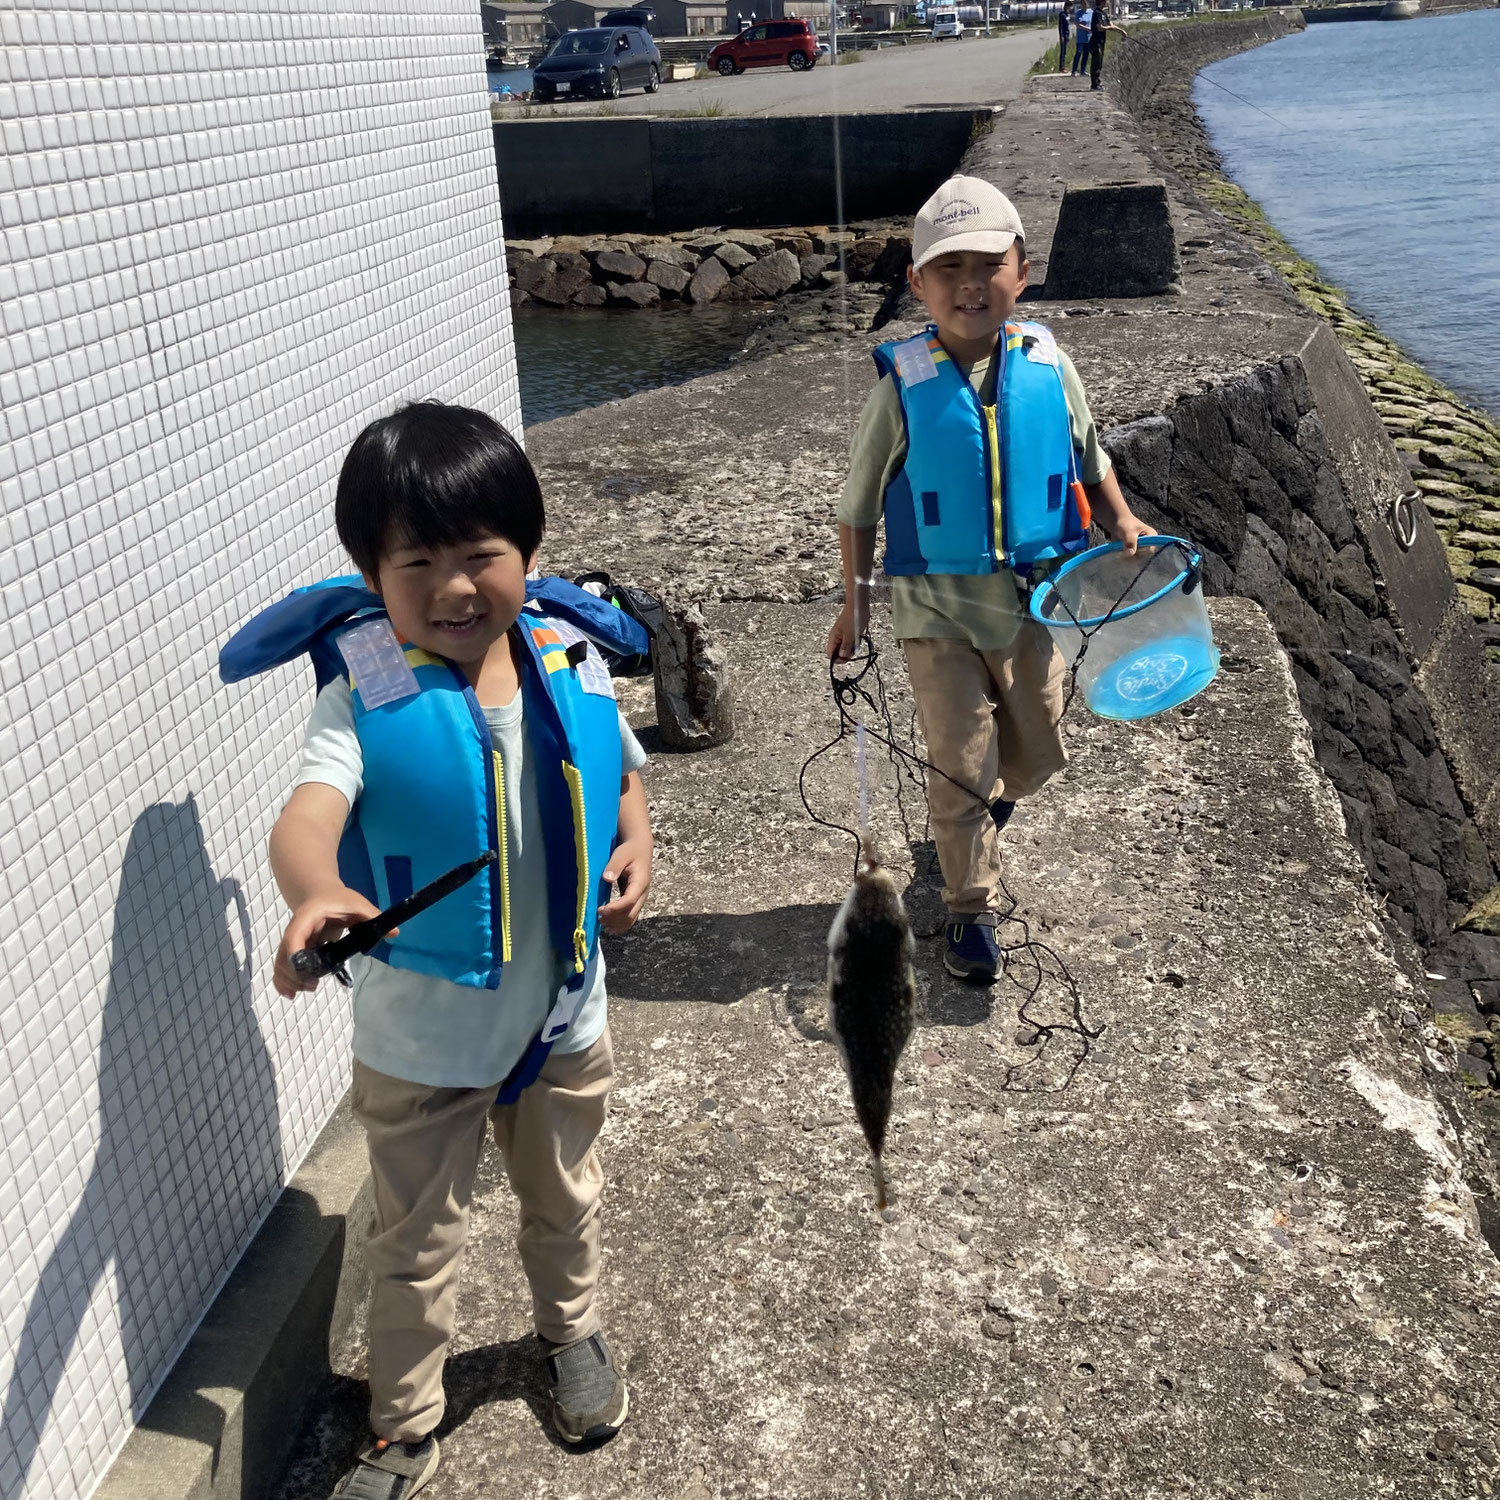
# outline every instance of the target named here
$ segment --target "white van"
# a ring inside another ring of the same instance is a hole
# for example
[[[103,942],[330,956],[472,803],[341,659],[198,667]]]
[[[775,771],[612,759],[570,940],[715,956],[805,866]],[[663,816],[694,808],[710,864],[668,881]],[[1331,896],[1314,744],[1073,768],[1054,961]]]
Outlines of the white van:
[[[947,38],[961,39],[963,34],[956,9],[950,8],[928,10],[928,14],[931,21],[931,41]]]

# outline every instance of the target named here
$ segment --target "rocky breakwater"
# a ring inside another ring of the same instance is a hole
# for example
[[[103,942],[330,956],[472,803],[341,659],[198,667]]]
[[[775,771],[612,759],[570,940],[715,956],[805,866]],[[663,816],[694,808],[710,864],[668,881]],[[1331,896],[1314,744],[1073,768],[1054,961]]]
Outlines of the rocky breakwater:
[[[842,230],[821,226],[772,230],[694,231],[661,236],[557,237],[506,242],[513,302],[518,305],[531,301],[548,306],[646,308],[669,302],[767,302],[800,291],[826,291],[854,283],[890,285],[910,261],[910,236],[905,227],[866,223]]]
[[[1096,404],[1121,481],[1146,516],[1201,543],[1212,590],[1249,595],[1265,606],[1287,655],[1320,764],[1338,791],[1346,827],[1391,915],[1419,945],[1438,1018],[1458,1046],[1457,1068],[1476,1088],[1494,1088],[1500,1059],[1500,920],[1496,919],[1500,826],[1500,679],[1485,658],[1482,634],[1493,618],[1493,595],[1474,584],[1492,550],[1493,426],[1418,370],[1291,252],[1239,190],[1224,181],[1190,105],[1189,88],[1195,70],[1214,58],[1284,33],[1287,18],[1270,16],[1209,26],[1162,28],[1121,53],[1116,95],[1148,129],[1139,144],[1167,174],[1182,245],[1187,308],[1201,308],[1191,381],[1175,380],[1171,400],[1147,395],[1171,342],[1165,330],[1119,362],[1130,374]],[[1396,501],[1416,480],[1443,535],[1419,512],[1408,529]],[[1095,358],[1079,358],[1086,381],[1120,341],[1095,317],[1082,326],[1102,338]],[[1488,1127],[1500,1142],[1500,1114],[1489,1112]]]
[[[1258,205],[1227,176],[1191,103],[1192,80],[1205,64],[1283,35],[1295,25],[1290,16],[1274,13],[1254,21],[1168,29],[1150,38],[1151,45],[1122,47],[1115,61],[1119,91],[1132,112],[1148,126],[1155,148],[1198,197],[1232,223],[1302,303],[1330,325],[1361,378],[1371,402],[1411,472],[1413,482],[1444,541],[1460,597],[1477,623],[1491,659],[1500,664],[1500,425],[1415,364],[1395,342],[1350,306],[1343,291],[1323,278],[1270,223]]]

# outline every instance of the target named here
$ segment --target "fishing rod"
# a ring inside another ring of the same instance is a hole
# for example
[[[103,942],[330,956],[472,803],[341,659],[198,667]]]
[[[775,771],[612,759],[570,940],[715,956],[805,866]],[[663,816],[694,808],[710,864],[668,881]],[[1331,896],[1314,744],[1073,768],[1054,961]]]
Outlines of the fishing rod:
[[[1284,130],[1289,130],[1293,128],[1267,111],[1200,71],[1196,76],[1212,85],[1248,107],[1263,115]],[[1134,39],[1125,28],[1110,23],[1105,26],[1104,30],[1117,32],[1122,40],[1133,43]]]
[[[370,953],[391,932],[460,888],[481,871],[497,860],[497,853],[490,849],[474,859],[455,867],[404,899],[371,918],[352,925],[341,938],[295,951],[289,959],[293,970],[302,977],[316,979],[331,974],[347,987],[351,981],[346,965],[351,957]]]

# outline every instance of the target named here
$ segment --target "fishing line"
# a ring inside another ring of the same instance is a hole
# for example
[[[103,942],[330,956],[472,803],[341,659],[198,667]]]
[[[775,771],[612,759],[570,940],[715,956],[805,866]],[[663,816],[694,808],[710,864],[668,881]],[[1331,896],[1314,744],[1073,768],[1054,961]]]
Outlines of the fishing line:
[[[1280,120],[1269,112],[1203,73],[1199,73],[1197,76],[1248,107],[1263,115],[1284,130],[1293,131],[1295,128]]]
[[[864,723],[860,720],[856,729],[856,755],[859,803],[859,829],[866,829],[869,825],[869,805],[866,748],[866,731]]]
[[[1020,1093],[1058,1093],[1067,1089],[1091,1054],[1093,1045],[1105,1028],[1088,1025],[1076,979],[1057,951],[1032,936],[1029,923],[1018,914],[1019,903],[1001,872],[1000,885],[1009,909],[996,914],[997,928],[1011,922],[1021,927],[1020,941],[999,944],[1005,976],[1026,992],[1017,1010],[1018,1018],[1034,1032],[1027,1045],[1037,1047],[1036,1056],[1024,1063],[1005,1062],[1001,1090]],[[858,872],[860,847],[859,832],[817,814],[807,796],[806,779],[810,766],[852,734],[862,732],[885,746],[896,773],[896,800],[908,850],[917,846],[902,800],[902,780],[908,777],[921,792],[925,803],[927,772],[940,776],[978,803],[989,818],[991,805],[985,797],[896,741],[886,689],[878,664],[879,653],[866,632],[863,655],[851,659],[857,664],[851,676],[839,677],[836,659],[829,659],[830,684],[839,717],[838,734],[810,754],[800,771],[798,785],[803,807],[814,823],[851,837],[854,845],[854,871]],[[1028,1083],[1024,1077],[1047,1056],[1054,1036],[1077,1037],[1075,1054],[1062,1081],[1055,1084]],[[1030,1013],[1048,977],[1054,979],[1067,994],[1068,1019],[1052,1022]],[[886,727],[885,735],[854,714],[860,704]],[[1032,968],[1029,984],[1011,973],[1012,961]],[[931,890],[936,854],[929,858],[925,884]],[[934,930],[915,932],[917,937],[932,938],[942,931],[942,922]],[[930,840],[930,816],[925,816],[921,844]],[[873,680],[873,691],[864,685],[867,676]],[[912,886],[920,882],[913,869]]]
[[[859,796],[859,828],[867,828],[869,814],[866,739],[872,737],[886,747],[893,770],[898,817],[908,851],[930,842],[930,813],[926,798],[928,773],[939,775],[992,815],[989,799],[898,742],[886,686],[878,662],[879,653],[867,631],[862,638],[863,654],[851,658],[852,675],[839,676],[837,658],[829,658],[830,688],[839,718],[838,734],[810,754],[799,772],[798,787],[804,810],[815,823],[852,838],[854,873],[857,877],[861,853],[860,832],[818,815],[808,797],[806,779],[812,765],[853,733],[855,737]],[[997,875],[1008,909],[996,914],[997,930],[1011,922],[1021,927],[1021,940],[999,944],[1004,972],[1025,994],[1016,1014],[1034,1032],[1030,1044],[1039,1048],[1035,1058],[1024,1064],[1006,1063],[1002,1089],[1013,1092],[1056,1093],[1069,1087],[1105,1028],[1088,1025],[1076,979],[1057,951],[1034,937],[1002,870]],[[1055,728],[1061,725],[1076,695],[1080,667],[1093,636],[1111,622],[1162,551],[1154,547],[1143,549],[1142,561],[1106,612],[1086,628],[1054,584],[1053,594],[1083,639],[1069,670],[1070,684]],[[1050,1086],[1016,1082],[1018,1076],[1040,1064],[1053,1037],[1061,1033],[1078,1038],[1076,1054],[1062,1083]],[[1042,1020],[1029,1011],[1049,977],[1067,993],[1070,1019],[1059,1023]],[[924,813],[921,841],[914,836],[903,793],[908,780],[923,798]],[[913,866],[907,894],[917,887],[933,890],[938,856],[933,851],[921,876]],[[1197,587],[1198,568],[1188,547],[1174,538],[1169,544],[1187,563],[1187,583]],[[1028,985],[1011,974],[1012,962],[1031,964],[1035,972]],[[946,918],[929,930],[912,929],[917,937],[930,939],[942,932]],[[909,732],[913,744],[916,738],[916,714],[913,710]],[[870,714],[886,729],[884,734],[869,725]]]
[[[1284,130],[1293,131],[1292,127],[1252,102],[1200,71],[1195,77],[1209,83],[1248,107],[1260,113]],[[1134,43],[1134,39],[1125,29],[1111,26],[1104,29],[1116,31],[1122,40]]]

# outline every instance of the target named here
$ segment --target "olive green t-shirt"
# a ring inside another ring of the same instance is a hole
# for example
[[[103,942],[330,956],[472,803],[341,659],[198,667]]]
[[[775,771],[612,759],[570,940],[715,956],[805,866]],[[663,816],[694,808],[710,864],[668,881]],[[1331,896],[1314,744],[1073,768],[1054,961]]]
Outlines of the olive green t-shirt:
[[[931,637],[968,640],[977,650],[1002,650],[1010,645],[1025,615],[1012,574],[1006,569],[983,575],[931,574],[892,577],[892,623],[896,639]],[[889,374],[883,377],[868,397],[851,446],[850,471],[837,510],[837,520],[856,529],[874,528],[882,517],[885,489],[904,461],[907,447],[899,395]],[[1111,462],[1100,445],[1082,384],[1068,356],[1059,350],[1059,364],[1081,478],[1086,485],[1101,482]],[[983,359],[968,371],[970,383],[983,399],[990,398],[990,359]]]

